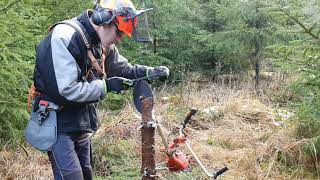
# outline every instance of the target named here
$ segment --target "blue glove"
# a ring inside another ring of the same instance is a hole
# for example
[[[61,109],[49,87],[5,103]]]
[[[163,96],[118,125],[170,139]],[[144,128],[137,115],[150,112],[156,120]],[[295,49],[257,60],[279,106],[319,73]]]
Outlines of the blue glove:
[[[120,93],[128,87],[128,84],[129,86],[132,80],[121,77],[111,77],[106,79],[107,91],[108,92]]]
[[[167,79],[169,75],[169,69],[165,66],[159,66],[152,68],[148,68],[147,71],[147,76],[149,80],[153,80],[160,79],[158,80],[163,81]]]

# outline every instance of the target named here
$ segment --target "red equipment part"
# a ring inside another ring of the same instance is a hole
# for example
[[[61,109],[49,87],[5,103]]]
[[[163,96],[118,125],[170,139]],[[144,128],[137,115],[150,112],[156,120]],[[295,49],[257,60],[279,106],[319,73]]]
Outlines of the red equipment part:
[[[180,136],[172,140],[169,144],[168,148],[169,148],[168,150],[172,152],[173,151],[174,151],[176,147],[180,144],[184,144],[186,140],[186,138],[183,134],[182,136]]]
[[[188,168],[189,168],[189,161],[186,155],[185,155],[180,151],[176,151],[170,156],[169,154],[166,159],[167,163],[167,166],[170,172],[175,172],[184,170]]]
[[[44,100],[40,100],[39,105],[42,105],[48,107],[49,106],[49,102]]]
[[[176,138],[170,142],[168,146],[169,148],[167,153],[166,162],[168,168],[170,172],[174,172],[186,170],[188,167],[189,169],[189,160],[186,155],[184,155],[182,151],[176,150],[176,147],[180,144],[184,144],[186,140],[185,136],[181,136],[177,138]]]
[[[160,128],[159,126],[158,130],[160,135],[162,139],[167,150],[166,165],[168,165],[164,168],[160,168],[162,167],[158,166],[158,169],[167,169],[171,172],[174,172],[181,171],[189,169],[189,161],[188,156],[184,155],[182,151],[177,150],[177,148],[180,144],[184,144],[191,153],[194,158],[201,168],[206,174],[208,177],[212,177],[214,179],[226,172],[229,168],[225,166],[224,167],[216,171],[210,173],[205,167],[192,149],[190,144],[188,140],[183,132],[184,129],[191,119],[191,117],[195,114],[197,110],[193,108],[194,109],[191,109],[184,121],[181,125],[179,129],[179,132],[180,136],[171,141],[169,144],[166,141]]]

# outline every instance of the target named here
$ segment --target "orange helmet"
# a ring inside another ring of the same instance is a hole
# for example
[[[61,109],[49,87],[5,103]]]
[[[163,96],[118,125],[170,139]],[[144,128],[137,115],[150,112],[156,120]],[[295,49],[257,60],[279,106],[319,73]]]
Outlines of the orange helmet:
[[[137,25],[138,21],[138,16],[152,9],[136,10],[136,9],[133,4],[130,0],[99,0],[101,1],[96,1],[96,8],[102,8],[111,13],[112,13],[112,18],[108,23],[112,21],[112,22],[116,24],[118,29],[130,37],[135,33],[135,29]]]

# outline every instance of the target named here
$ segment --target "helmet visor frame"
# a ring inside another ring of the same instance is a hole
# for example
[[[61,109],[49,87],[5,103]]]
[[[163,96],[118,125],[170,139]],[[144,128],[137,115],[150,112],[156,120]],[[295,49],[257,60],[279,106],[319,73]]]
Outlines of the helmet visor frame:
[[[149,42],[153,41],[148,30],[148,22],[146,18],[145,20],[146,13],[145,15],[143,14],[149,11],[153,9],[152,8],[139,10],[134,10],[130,8],[122,8],[117,12],[117,15],[115,19],[117,19],[118,23],[118,29],[123,32],[129,37],[131,38],[133,36],[134,40],[138,42]],[[145,25],[142,28],[141,25]]]
[[[136,10],[129,7],[124,7],[116,10],[112,10],[107,8],[100,7],[97,8],[100,8],[111,13],[112,14],[112,18],[108,21],[101,24],[108,24],[112,23],[116,25],[117,29],[122,32],[126,35],[131,38],[133,36],[134,40],[138,42],[149,42],[153,41],[148,30],[148,28],[147,23],[148,25],[147,19],[142,18],[144,19],[141,21],[139,21],[139,18],[143,16],[140,15],[147,16],[143,14],[149,11],[153,9],[152,8],[139,10]],[[145,25],[144,27],[140,27],[141,23]]]

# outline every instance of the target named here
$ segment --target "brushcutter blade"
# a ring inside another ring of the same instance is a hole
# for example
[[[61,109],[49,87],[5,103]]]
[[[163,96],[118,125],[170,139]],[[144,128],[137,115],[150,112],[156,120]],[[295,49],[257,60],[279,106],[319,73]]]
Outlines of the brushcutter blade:
[[[139,113],[142,113],[142,98],[146,98],[151,97],[153,98],[153,94],[152,90],[150,86],[147,82],[148,81],[143,80],[141,81],[137,81],[139,82],[135,83],[133,91],[133,99],[134,105],[136,109]]]

